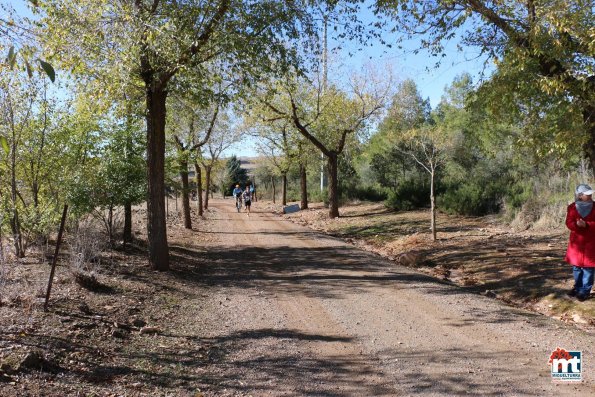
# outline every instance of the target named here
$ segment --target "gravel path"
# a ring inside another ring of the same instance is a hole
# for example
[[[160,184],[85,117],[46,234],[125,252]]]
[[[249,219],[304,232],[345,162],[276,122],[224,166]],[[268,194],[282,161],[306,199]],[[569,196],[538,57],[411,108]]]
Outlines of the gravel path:
[[[220,349],[204,372],[201,388],[206,395],[239,396],[411,396],[475,395],[488,396],[595,396],[595,373],[589,364],[595,361],[594,335],[546,317],[508,307],[493,299],[467,293],[456,287],[419,274],[338,240],[315,232],[268,213],[237,214],[231,200],[212,200],[211,211],[213,240],[207,250],[207,263],[200,271],[206,292],[201,301],[192,303],[185,322],[200,320],[204,339]],[[583,353],[583,383],[552,383],[548,364],[549,354],[558,347]]]

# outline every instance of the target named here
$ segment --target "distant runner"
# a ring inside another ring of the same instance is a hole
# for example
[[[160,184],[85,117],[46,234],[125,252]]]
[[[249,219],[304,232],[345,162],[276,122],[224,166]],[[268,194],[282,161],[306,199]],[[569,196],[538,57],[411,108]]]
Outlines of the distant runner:
[[[257,202],[257,198],[255,190],[255,187],[253,183],[251,183],[250,186],[250,191],[252,198],[255,202]]]
[[[232,195],[235,199],[235,203],[237,211],[239,212],[241,208],[242,204],[242,198],[241,200],[242,194],[242,189],[241,189],[239,184],[236,184],[236,185],[232,192]]]
[[[245,208],[245,212],[247,209],[248,215],[249,217],[250,213],[251,205],[252,194],[249,186],[246,186],[246,188],[244,192],[243,193],[243,197]]]

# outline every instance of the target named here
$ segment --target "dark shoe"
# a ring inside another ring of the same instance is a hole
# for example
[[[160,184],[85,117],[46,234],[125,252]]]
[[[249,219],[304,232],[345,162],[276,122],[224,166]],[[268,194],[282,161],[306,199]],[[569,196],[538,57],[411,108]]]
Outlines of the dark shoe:
[[[584,295],[577,295],[576,297],[578,301],[582,302],[588,299],[588,296]]]
[[[577,293],[575,289],[574,288],[572,289],[567,292],[567,296],[571,297],[575,297]]]

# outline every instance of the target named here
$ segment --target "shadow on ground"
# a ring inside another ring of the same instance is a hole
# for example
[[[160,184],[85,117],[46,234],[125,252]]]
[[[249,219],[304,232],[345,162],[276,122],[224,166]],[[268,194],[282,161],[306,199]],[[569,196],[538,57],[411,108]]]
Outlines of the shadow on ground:
[[[192,395],[198,389],[217,392],[225,390],[225,395],[266,394],[333,396],[366,395],[391,395],[395,383],[401,385],[403,395],[435,394],[454,395],[470,392],[486,396],[501,395],[499,385],[515,376],[515,370],[501,365],[517,353],[511,348],[510,355],[497,356],[489,352],[447,351],[384,351],[380,357],[347,355],[321,359],[287,348],[305,341],[352,342],[338,335],[309,334],[290,329],[263,329],[227,333],[214,337],[203,336],[200,331],[183,333],[165,329],[159,335],[142,335],[132,331],[106,348],[89,341],[62,336],[31,332],[3,333],[0,337],[2,345],[15,342],[52,353],[55,360],[68,362],[71,358],[66,353],[81,353],[75,357],[76,367],[72,366],[62,375],[39,374],[49,380],[48,395],[61,384],[73,391],[80,384],[105,384],[105,390],[118,386],[126,389],[139,382],[143,388],[173,391],[177,396]],[[568,278],[567,268],[562,268],[557,259],[559,251],[545,250],[535,254],[540,260],[527,261],[527,242],[520,243],[512,237],[501,237],[464,251],[455,243],[442,245],[439,250],[423,252],[445,267],[454,269],[464,264],[474,263],[477,271],[482,269],[492,280],[481,286],[458,287],[412,270],[400,267],[376,255],[343,245],[313,248],[275,247],[266,249],[248,246],[229,248],[192,249],[173,245],[170,249],[172,270],[167,273],[157,273],[146,268],[113,266],[110,270],[114,275],[149,286],[154,293],[147,297],[145,292],[115,288],[113,293],[140,300],[146,298],[146,304],[163,304],[163,316],[175,316],[184,304],[162,300],[164,294],[174,294],[177,300],[188,299],[200,300],[203,295],[229,288],[251,291],[260,288],[268,294],[298,294],[327,299],[341,299],[348,294],[364,293],[371,289],[385,288],[389,290],[420,288],[430,294],[444,295],[481,292],[485,289],[501,290],[510,287],[520,298],[542,296],[563,291],[551,287],[552,280],[561,283]],[[494,361],[493,383],[478,385],[472,377],[474,359]],[[510,322],[535,315],[503,309],[494,313],[471,313],[473,318],[480,317],[492,322]],[[111,337],[114,320],[107,314],[92,335],[97,340]],[[372,372],[378,359],[403,375],[397,380]],[[254,341],[266,341],[272,350],[264,356],[246,356]],[[416,367],[452,364],[452,373],[417,371]],[[514,262],[517,270],[513,273],[489,266],[504,260]],[[145,246],[130,247],[127,254],[145,258]],[[286,232],[287,236],[303,239],[318,236],[311,232]],[[526,390],[510,390],[511,395],[541,395],[528,385]],[[56,307],[73,309],[79,302],[63,300]],[[282,378],[298,385],[297,389],[283,390]],[[323,382],[334,378],[341,389],[333,389]],[[462,320],[453,325],[459,327],[469,326],[473,323]],[[367,376],[385,380],[371,384],[366,382]],[[91,322],[94,316],[90,315],[83,320]],[[532,241],[543,245],[548,241]],[[528,288],[518,288],[521,282]]]

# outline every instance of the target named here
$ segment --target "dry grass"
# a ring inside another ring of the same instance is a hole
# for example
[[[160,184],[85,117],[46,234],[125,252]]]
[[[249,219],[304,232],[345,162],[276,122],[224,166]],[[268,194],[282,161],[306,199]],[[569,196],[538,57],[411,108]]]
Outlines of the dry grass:
[[[98,291],[105,287],[97,279],[97,274],[101,264],[101,256],[107,249],[109,245],[109,240],[101,230],[98,224],[90,218],[80,222],[69,239],[68,250],[68,267],[75,281],[81,286],[90,290]]]

